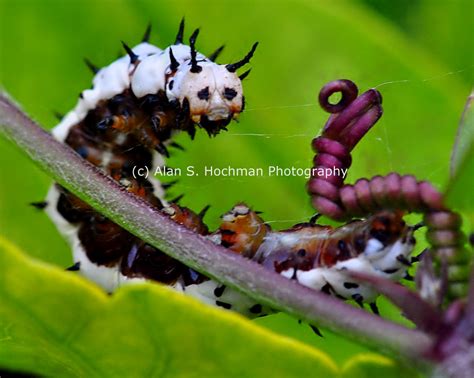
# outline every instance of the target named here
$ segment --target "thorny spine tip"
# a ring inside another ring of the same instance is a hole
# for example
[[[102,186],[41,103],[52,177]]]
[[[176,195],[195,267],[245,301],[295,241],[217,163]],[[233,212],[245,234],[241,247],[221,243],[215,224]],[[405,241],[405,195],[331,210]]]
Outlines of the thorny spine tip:
[[[174,72],[178,69],[179,65],[179,63],[176,59],[173,54],[172,48],[169,48],[169,52],[170,62],[170,70]]]
[[[132,64],[134,64],[138,61],[138,57],[139,58],[125,42],[121,41],[124,48],[130,58],[131,65]]]
[[[208,56],[208,59],[214,62],[215,62],[219,55],[221,54],[225,47],[225,45],[223,45],[218,48],[212,53]]]
[[[97,74],[97,73],[99,70],[99,68],[91,62],[91,61],[86,58],[84,58],[84,61],[87,66],[91,71],[92,73]]]
[[[150,22],[147,26],[147,27],[141,40],[144,43],[148,43],[150,39],[151,31],[152,26]]]
[[[175,40],[174,44],[176,45],[181,44],[183,43],[184,29],[185,25],[185,21],[184,17],[183,17],[180,22],[179,27]]]
[[[239,79],[242,81],[250,74],[251,70],[252,69],[249,69],[243,73],[239,76]]]
[[[191,68],[190,72],[197,73],[201,72],[202,68],[202,67],[198,65],[197,60],[197,53],[195,45],[196,40],[199,33],[199,28],[194,31],[189,40],[190,44],[191,52]]]
[[[229,72],[234,72],[241,67],[248,63],[253,56],[254,53],[259,43],[260,42],[255,42],[252,47],[248,54],[241,60],[235,63],[227,64],[226,67]]]

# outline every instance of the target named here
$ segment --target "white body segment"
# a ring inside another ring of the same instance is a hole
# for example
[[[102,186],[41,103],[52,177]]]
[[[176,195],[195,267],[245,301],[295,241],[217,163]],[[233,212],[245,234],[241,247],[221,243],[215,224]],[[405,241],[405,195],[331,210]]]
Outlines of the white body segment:
[[[149,57],[140,63],[137,67],[133,75],[131,82],[131,87],[134,94],[139,98],[149,94],[155,94],[160,90],[164,90],[166,85],[166,78],[165,73],[169,66],[170,62],[166,54],[160,53]]]
[[[99,101],[109,99],[116,95],[120,94],[130,86],[130,79],[133,68],[130,64],[130,57],[125,55],[107,66],[99,70],[93,79],[93,88],[84,90],[81,94],[81,97],[73,110],[72,109],[52,131],[53,134],[58,140],[63,142],[67,136],[71,127],[82,121],[90,110],[94,109]],[[145,59],[150,56],[161,53],[162,50],[148,43],[141,43],[132,49],[139,57],[139,59]]]
[[[230,288],[227,288],[213,280],[210,280],[202,283],[190,285],[183,288],[183,292],[199,300],[204,303],[230,309],[248,317],[251,318],[274,312],[272,310],[262,306],[258,307],[259,305],[253,299]],[[218,296],[214,293],[221,288],[222,294]],[[250,310],[254,308],[254,312]]]
[[[162,91],[168,90],[167,85],[173,79],[167,80],[175,74],[170,68],[171,63],[170,56],[170,48],[176,60],[182,65],[182,69],[177,71],[177,75],[183,71],[187,71],[186,68],[191,58],[190,47],[182,44],[178,45],[173,45],[160,52],[150,56],[140,61],[131,79],[131,87],[134,94],[139,98]],[[205,56],[198,53],[198,58],[202,60],[208,60]],[[169,100],[173,100],[177,97],[170,95],[167,91],[167,96]]]
[[[68,241],[73,251],[73,261],[80,263],[80,270],[81,274],[96,283],[108,292],[112,292],[120,284],[120,274],[118,266],[112,267],[99,266],[89,260],[79,239],[78,234],[78,226],[74,226],[63,218],[56,208],[60,194],[55,185],[51,185],[46,199],[47,203],[45,210],[58,229],[63,237]]]

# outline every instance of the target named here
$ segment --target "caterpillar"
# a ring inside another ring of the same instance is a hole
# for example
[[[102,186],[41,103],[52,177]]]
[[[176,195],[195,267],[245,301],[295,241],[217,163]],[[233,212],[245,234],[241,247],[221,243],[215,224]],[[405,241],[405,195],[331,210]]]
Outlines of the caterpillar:
[[[89,63],[95,74],[92,88],[82,91],[76,107],[64,117],[52,132],[55,137],[68,145],[84,158],[112,177],[129,191],[135,193],[159,209],[167,208],[168,204],[164,198],[165,186],[152,177],[150,179],[133,177],[133,166],[159,166],[163,164],[163,156],[168,156],[167,144],[173,145],[169,138],[177,131],[186,131],[193,139],[197,127],[203,128],[211,135],[216,135],[245,108],[241,82],[249,71],[239,77],[235,71],[250,61],[258,44],[254,44],[248,54],[240,61],[222,66],[214,62],[222,48],[220,48],[208,58],[196,51],[195,44],[200,29],[195,30],[189,39],[189,45],[183,44],[184,18],[180,24],[174,44],[163,50],[149,43],[150,27],[141,42],[132,49],[122,42],[127,54],[102,69],[98,69]],[[73,247],[75,261],[80,262],[82,272],[95,280],[109,292],[117,286],[116,272],[125,253],[138,244],[136,238],[102,216],[63,188],[55,185],[48,192],[46,211]],[[149,251],[150,247],[141,243],[136,252],[138,261]],[[167,267],[161,265],[163,272],[154,272],[153,277],[168,276]]]
[[[237,70],[247,64],[253,56],[258,43],[238,62],[222,65],[214,62],[222,48],[207,57],[195,50],[199,28],[189,37],[189,45],[183,44],[184,18],[180,24],[174,44],[162,50],[149,43],[149,27],[141,43],[132,48],[123,43],[127,54],[100,70],[88,62],[95,74],[92,88],[81,92],[77,105],[52,131],[53,135],[115,180],[128,191],[142,198],[177,223],[240,255],[301,284],[340,298],[353,300],[360,305],[368,302],[374,312],[378,312],[375,302],[377,291],[365,283],[351,277],[350,272],[357,271],[376,275],[397,281],[406,275],[415,243],[414,232],[417,228],[406,225],[401,211],[381,211],[365,219],[355,220],[337,228],[316,224],[316,218],[281,231],[273,231],[256,212],[244,203],[239,203],[222,216],[222,223],[216,231],[211,232],[203,221],[207,207],[198,213],[178,204],[178,200],[166,201],[164,195],[167,187],[154,178],[133,177],[133,166],[162,166],[174,134],[183,131],[194,137],[197,128],[203,128],[211,136],[215,136],[243,111],[245,105],[242,82],[251,70],[238,75]],[[237,311],[250,317],[261,316],[272,311],[251,299],[197,272],[142,241],[94,210],[87,204],[55,183],[49,191],[44,205],[46,212],[71,245],[75,264],[69,270],[76,270],[110,292],[126,282],[149,280],[157,281],[211,304]]]

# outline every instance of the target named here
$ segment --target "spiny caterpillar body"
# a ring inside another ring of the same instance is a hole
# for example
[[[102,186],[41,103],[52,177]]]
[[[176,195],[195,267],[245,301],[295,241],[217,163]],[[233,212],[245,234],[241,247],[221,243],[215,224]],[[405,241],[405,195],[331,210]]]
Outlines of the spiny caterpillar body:
[[[274,231],[247,205],[240,203],[222,217],[222,222],[218,230],[210,232],[202,220],[207,207],[198,214],[174,201],[165,201],[164,196],[167,186],[154,178],[132,177],[133,166],[163,166],[163,156],[168,156],[167,146],[179,147],[170,140],[177,131],[186,131],[194,138],[196,126],[204,128],[213,137],[244,110],[244,99],[241,81],[250,71],[238,76],[236,71],[250,61],[257,46],[257,42],[242,60],[232,64],[220,65],[214,62],[222,47],[208,58],[196,51],[195,44],[199,29],[192,34],[187,45],[183,44],[184,21],[182,21],[174,44],[162,50],[148,43],[149,28],[142,43],[132,48],[124,44],[127,55],[99,70],[89,64],[95,72],[92,88],[81,92],[78,104],[53,131],[54,135],[131,192],[141,197],[179,224],[265,267],[311,288],[345,299],[354,299],[358,304],[369,303],[374,311],[377,292],[368,285],[351,277],[350,272],[361,272],[398,280],[406,275],[410,257],[415,241],[413,235],[415,228],[406,225],[400,212],[380,212],[364,220],[357,220],[337,228],[318,225],[313,222],[298,224],[287,230]],[[61,186],[52,185],[46,203],[46,211],[72,246],[75,264],[73,268],[110,292],[125,282],[148,279],[160,282],[210,303],[251,316],[261,316],[271,310],[191,269],[129,233],[100,214]]]

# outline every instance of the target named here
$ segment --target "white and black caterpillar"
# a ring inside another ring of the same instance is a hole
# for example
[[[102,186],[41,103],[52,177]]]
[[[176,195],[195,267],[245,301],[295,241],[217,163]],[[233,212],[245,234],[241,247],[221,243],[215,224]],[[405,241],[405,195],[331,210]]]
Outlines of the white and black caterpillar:
[[[167,187],[154,178],[133,178],[132,166],[157,166],[163,164],[163,156],[168,156],[167,146],[179,147],[170,140],[177,131],[186,131],[193,137],[197,127],[203,128],[211,135],[216,135],[244,110],[244,99],[241,80],[249,74],[248,70],[239,77],[236,71],[250,61],[257,46],[257,42],[242,60],[232,64],[221,65],[214,62],[222,47],[208,57],[196,51],[195,43],[199,30],[193,32],[187,45],[183,44],[184,21],[182,21],[174,44],[162,50],[149,43],[149,28],[141,44],[131,48],[124,44],[127,55],[99,70],[89,64],[95,72],[92,89],[82,91],[78,103],[53,131],[53,135],[136,195],[140,196],[176,222],[243,256],[304,285],[344,299],[354,299],[358,304],[369,303],[374,311],[377,292],[364,283],[351,278],[348,272],[357,271],[397,280],[406,275],[410,255],[414,245],[413,228],[404,223],[401,212],[385,212],[336,228],[318,225],[311,221],[282,231],[273,231],[258,215],[242,202],[223,215],[221,226],[211,233],[202,221],[206,208],[198,214],[172,201],[168,202],[163,198]],[[252,300],[187,267],[132,235],[103,216],[62,187],[53,185],[44,204],[48,214],[72,246],[75,263],[72,267],[110,292],[125,282],[148,279],[160,282],[210,303],[240,312],[248,316],[260,316],[269,311]]]

